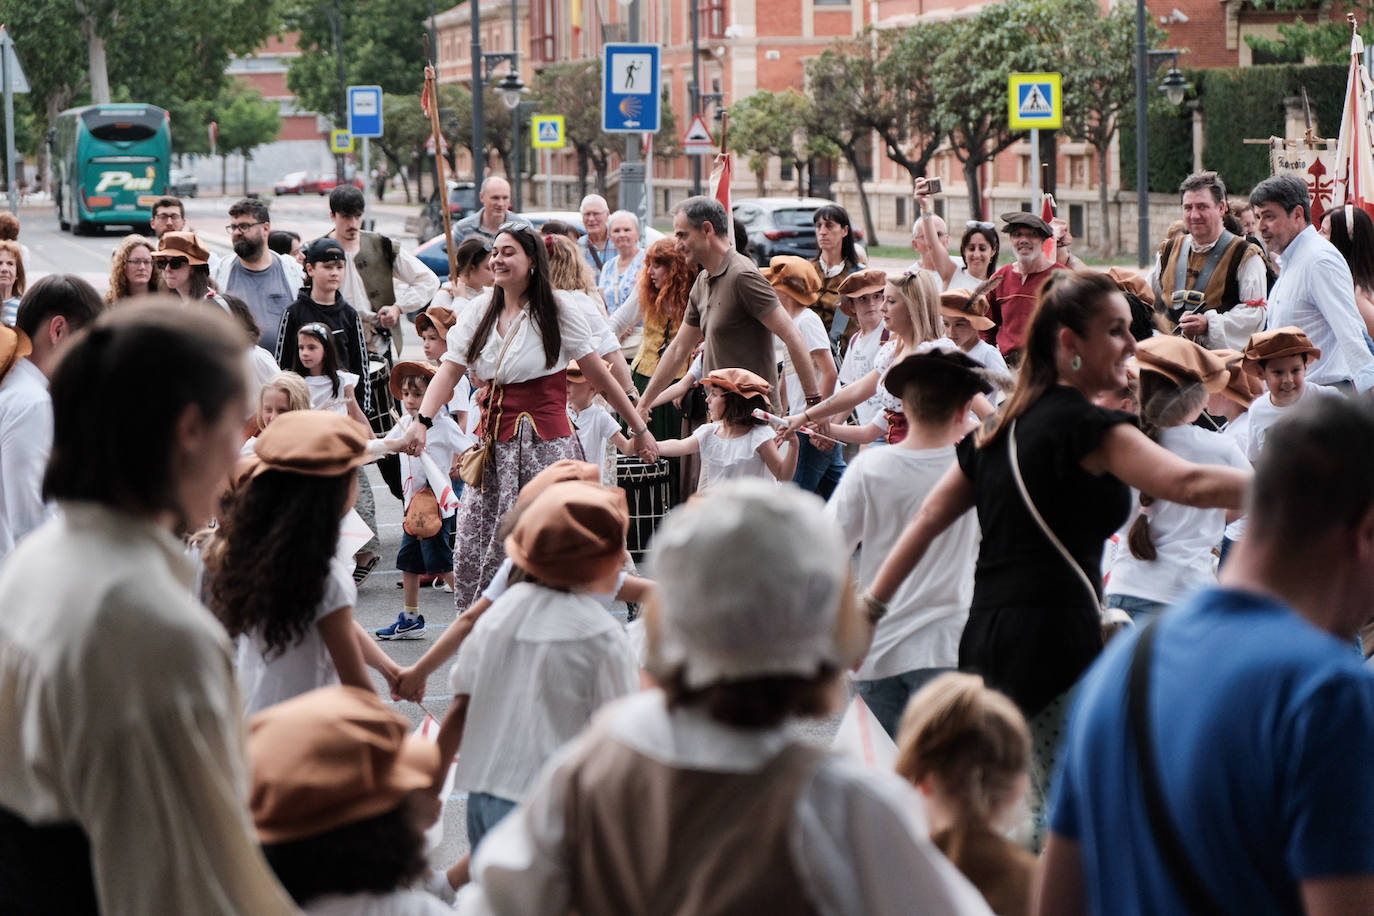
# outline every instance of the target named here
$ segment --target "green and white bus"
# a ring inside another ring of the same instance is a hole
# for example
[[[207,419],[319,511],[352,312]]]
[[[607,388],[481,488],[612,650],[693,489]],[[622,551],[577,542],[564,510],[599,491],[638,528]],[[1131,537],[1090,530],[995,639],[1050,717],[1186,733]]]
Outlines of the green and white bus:
[[[62,112],[48,136],[54,173],[54,194],[60,226],[79,235],[107,225],[148,226],[153,202],[167,192],[171,144],[169,113],[160,107],[138,103],[118,103],[75,108]]]

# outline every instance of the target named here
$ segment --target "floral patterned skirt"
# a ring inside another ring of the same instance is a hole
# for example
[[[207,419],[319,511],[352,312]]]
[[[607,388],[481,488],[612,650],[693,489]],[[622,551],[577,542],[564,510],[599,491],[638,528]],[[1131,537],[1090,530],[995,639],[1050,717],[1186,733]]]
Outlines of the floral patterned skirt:
[[[457,521],[454,536],[454,591],[456,608],[460,613],[471,605],[488,585],[505,558],[504,545],[496,536],[500,520],[514,505],[520,489],[537,474],[558,460],[565,459],[583,460],[582,450],[576,435],[546,440],[540,439],[528,418],[521,418],[516,436],[508,441],[495,443],[494,459],[487,467],[481,488],[465,486],[457,512]]]

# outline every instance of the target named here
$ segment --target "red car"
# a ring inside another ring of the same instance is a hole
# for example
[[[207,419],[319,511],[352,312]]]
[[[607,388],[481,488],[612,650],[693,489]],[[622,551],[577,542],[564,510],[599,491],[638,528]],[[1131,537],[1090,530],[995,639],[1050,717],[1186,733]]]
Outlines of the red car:
[[[279,196],[289,194],[302,195],[306,193],[319,193],[319,178],[306,171],[300,171],[287,174],[274,185],[274,193]]]
[[[335,175],[331,174],[329,175],[321,175],[316,182],[316,190],[321,196],[329,194],[337,185],[337,181]],[[352,185],[361,190],[365,190],[365,187],[360,177],[355,175],[351,182]]]

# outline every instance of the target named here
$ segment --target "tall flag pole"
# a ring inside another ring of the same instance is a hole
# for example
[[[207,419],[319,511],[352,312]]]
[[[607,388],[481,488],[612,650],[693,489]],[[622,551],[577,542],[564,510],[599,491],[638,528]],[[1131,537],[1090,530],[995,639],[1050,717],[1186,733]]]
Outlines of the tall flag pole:
[[[726,150],[726,117],[722,111],[720,149],[715,157],[710,177],[710,194],[724,206],[726,215],[728,237],[732,247],[735,245],[734,222],[731,210],[731,190],[732,158]]]
[[[428,35],[423,38],[426,63],[424,70],[424,86],[421,98],[421,110],[429,117],[431,126],[431,138],[436,159],[439,187],[436,192],[442,216],[449,269],[450,282],[456,287],[458,281],[455,246],[453,240],[450,210],[447,197],[447,163],[443,154],[444,141],[439,122],[437,80]]]
[[[1374,216],[1374,136],[1371,132],[1371,79],[1363,64],[1364,45],[1357,31],[1357,23],[1353,13],[1346,16],[1352,30],[1348,82],[1335,156],[1335,185],[1332,196],[1333,205],[1351,205],[1360,207]],[[1319,216],[1313,212],[1313,223],[1319,222]]]

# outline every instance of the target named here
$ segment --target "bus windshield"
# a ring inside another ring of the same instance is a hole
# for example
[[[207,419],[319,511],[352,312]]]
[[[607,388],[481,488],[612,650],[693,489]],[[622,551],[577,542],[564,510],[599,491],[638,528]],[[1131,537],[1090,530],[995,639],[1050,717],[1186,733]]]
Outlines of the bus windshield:
[[[117,108],[94,107],[82,113],[82,119],[91,136],[102,141],[121,142],[146,140],[155,136],[167,120],[164,110],[148,106],[140,108]]]

